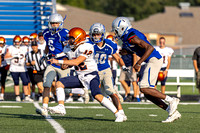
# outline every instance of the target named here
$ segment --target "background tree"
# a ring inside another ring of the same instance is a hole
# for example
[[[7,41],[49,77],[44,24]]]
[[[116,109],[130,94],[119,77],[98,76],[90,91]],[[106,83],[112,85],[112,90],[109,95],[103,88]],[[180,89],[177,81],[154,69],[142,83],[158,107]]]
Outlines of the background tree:
[[[179,6],[177,5],[181,2],[190,2],[192,6],[196,6],[200,5],[200,0],[58,0],[56,1],[62,4],[67,4],[73,6],[82,8],[95,11],[104,13],[116,16],[123,16],[130,17],[134,17],[136,21],[139,20],[143,19],[153,14],[164,11],[164,6]]]

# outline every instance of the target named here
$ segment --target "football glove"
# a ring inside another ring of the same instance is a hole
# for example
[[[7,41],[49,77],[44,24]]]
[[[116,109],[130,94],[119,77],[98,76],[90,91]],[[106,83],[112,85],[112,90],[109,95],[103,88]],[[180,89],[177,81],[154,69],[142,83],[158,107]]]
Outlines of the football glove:
[[[122,66],[122,70],[127,72],[130,73],[132,72],[125,66]]]

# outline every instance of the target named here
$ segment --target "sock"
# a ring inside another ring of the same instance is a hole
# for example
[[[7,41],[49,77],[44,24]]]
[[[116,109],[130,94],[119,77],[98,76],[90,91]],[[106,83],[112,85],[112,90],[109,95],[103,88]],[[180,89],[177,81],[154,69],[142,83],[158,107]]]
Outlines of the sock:
[[[173,99],[173,98],[167,95],[166,96],[165,101],[169,102],[168,103],[172,101]]]
[[[42,96],[42,93],[39,93],[38,95],[39,97]]]
[[[2,93],[1,92],[0,97],[4,97],[4,93]]]
[[[169,114],[170,107],[169,105],[166,110]]]
[[[57,101],[64,101],[65,99],[65,95],[64,88],[59,87],[59,88],[56,89],[57,99]]]
[[[141,92],[140,97],[144,97],[144,94],[142,93]]]
[[[119,110],[120,115],[121,114],[125,114],[122,108],[121,110]]]
[[[64,105],[62,104],[60,104],[58,105],[64,107]]]
[[[48,108],[48,104],[44,103],[43,102],[43,107],[44,109]]]
[[[102,101],[101,100],[101,105],[105,107],[111,111],[111,112],[116,113],[117,111],[116,107],[115,107],[111,101],[104,97]]]
[[[35,98],[35,92],[32,92],[32,98]]]
[[[74,94],[78,94],[83,95],[84,94],[84,90],[81,88],[75,88],[73,89],[72,90],[73,95]]]

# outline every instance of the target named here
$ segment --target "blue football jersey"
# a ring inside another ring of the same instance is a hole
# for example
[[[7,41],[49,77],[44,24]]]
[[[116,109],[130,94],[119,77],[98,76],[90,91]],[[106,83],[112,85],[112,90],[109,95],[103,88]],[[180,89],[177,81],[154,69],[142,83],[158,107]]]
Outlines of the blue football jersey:
[[[100,71],[104,70],[108,68],[110,68],[110,66],[108,60],[109,55],[115,54],[117,51],[117,44],[112,41],[108,39],[104,39],[104,40],[103,44],[104,43],[103,47],[99,47],[99,46],[93,43],[92,43],[94,46],[94,51],[95,57],[97,64],[99,72]],[[90,40],[89,40],[90,42],[92,41]]]
[[[133,66],[133,54],[127,54],[125,55],[121,55],[121,57],[124,62],[126,67]]]
[[[68,30],[63,28],[62,30],[54,34],[53,35],[49,29],[44,30],[43,35],[47,45],[49,49],[49,54],[51,54],[55,55],[60,53],[63,52],[64,47],[63,42],[67,40],[68,40],[68,32],[69,32]],[[51,64],[55,67],[60,68],[60,66],[59,65]],[[64,58],[62,57],[60,58],[57,59],[60,60]]]
[[[150,45],[151,45],[144,34],[137,30],[133,28],[132,28],[128,30],[124,36],[122,40],[123,42],[122,48],[126,49],[132,52],[134,52],[140,57],[142,57],[144,55],[145,51],[145,49],[140,47],[137,45],[130,44],[129,41],[130,39],[136,36]],[[152,53],[150,55],[145,61],[146,62],[148,62],[150,58],[155,57],[159,59],[163,57],[159,54],[159,52],[154,49]]]

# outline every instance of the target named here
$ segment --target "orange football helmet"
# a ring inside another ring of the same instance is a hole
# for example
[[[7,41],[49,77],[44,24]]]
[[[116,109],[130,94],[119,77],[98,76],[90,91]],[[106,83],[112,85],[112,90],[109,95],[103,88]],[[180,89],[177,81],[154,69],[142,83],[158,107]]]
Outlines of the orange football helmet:
[[[90,38],[89,34],[87,34],[86,37],[86,39]]]
[[[74,27],[76,28],[72,28],[69,32],[69,38],[74,38],[74,41],[72,42],[69,41],[70,44],[71,42],[70,47],[70,48],[74,50],[79,46],[82,41],[85,41],[86,37],[86,32],[82,29],[78,27]]]
[[[112,35],[108,35],[106,38],[110,40],[114,41],[114,36]]]
[[[30,35],[30,39],[37,39],[37,35],[38,37],[37,33],[33,33],[31,34]]]
[[[18,35],[17,35],[13,38],[13,42],[21,42],[22,40],[20,36]]]
[[[5,44],[6,42],[6,41],[4,37],[0,37],[0,42],[1,44]]]
[[[30,43],[30,38],[26,36],[25,35],[22,39],[23,44],[24,43],[26,42]]]
[[[161,71],[158,73],[158,77],[157,80],[159,81],[163,81],[164,80],[164,76],[163,71]]]

